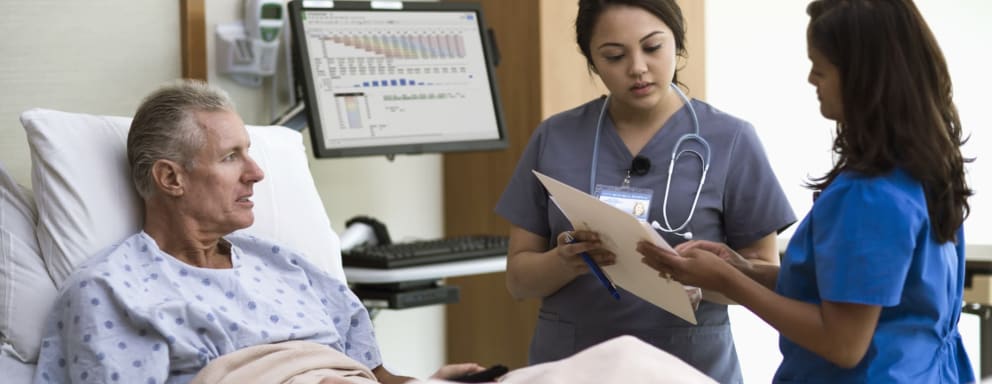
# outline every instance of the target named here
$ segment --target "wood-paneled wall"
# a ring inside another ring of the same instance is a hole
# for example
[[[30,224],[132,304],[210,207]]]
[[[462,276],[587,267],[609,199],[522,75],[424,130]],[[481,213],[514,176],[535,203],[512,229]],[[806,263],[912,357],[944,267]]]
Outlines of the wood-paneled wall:
[[[487,23],[494,29],[503,61],[496,70],[510,146],[506,151],[444,154],[444,206],[445,234],[449,236],[484,233],[508,234],[509,224],[494,213],[493,209],[533,131],[542,119],[595,97],[606,91],[586,70],[585,62],[574,43],[574,19],[577,7],[575,0],[481,0]],[[446,307],[447,338],[447,358],[449,362],[474,361],[484,365],[500,363],[516,369],[525,366],[529,343],[536,323],[538,300],[515,301],[505,289],[505,273],[448,279],[448,283],[461,287],[461,301]],[[687,37],[690,59],[680,73],[681,81],[689,85],[691,96],[702,99],[704,89],[703,0],[681,0],[688,27]]]
[[[446,235],[485,233],[506,234],[509,228],[508,223],[493,213],[493,207],[511,175],[532,131],[542,119],[540,81],[539,0],[482,0],[487,23],[494,29],[502,60],[496,72],[510,146],[506,151],[444,154],[444,219]],[[504,272],[470,277],[449,279],[449,283],[461,287],[461,301],[446,307],[446,337],[448,361],[476,361],[485,365],[501,363],[514,368],[525,365],[527,348],[536,320],[537,301],[516,302],[506,293]]]
[[[207,69],[206,24],[205,0],[180,0],[180,35],[182,55],[182,78],[192,79],[207,80]]]

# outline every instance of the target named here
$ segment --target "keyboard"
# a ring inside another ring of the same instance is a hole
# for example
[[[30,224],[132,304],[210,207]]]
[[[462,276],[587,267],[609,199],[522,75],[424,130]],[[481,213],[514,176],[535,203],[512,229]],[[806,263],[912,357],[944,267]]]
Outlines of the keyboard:
[[[355,267],[384,269],[408,267],[447,262],[506,255],[508,240],[507,236],[481,235],[472,235],[426,240],[421,240],[384,245],[360,246],[353,248],[342,253],[342,259],[344,267]]]

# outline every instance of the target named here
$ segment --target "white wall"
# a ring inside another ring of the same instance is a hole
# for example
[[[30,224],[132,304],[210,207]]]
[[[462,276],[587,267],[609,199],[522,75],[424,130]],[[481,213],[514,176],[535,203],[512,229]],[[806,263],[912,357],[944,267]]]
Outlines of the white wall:
[[[801,185],[810,176],[822,176],[830,167],[833,123],[820,116],[814,88],[806,82],[809,65],[805,48],[806,2],[783,0],[758,0],[745,2],[722,0],[708,0],[706,14],[707,36],[707,99],[718,107],[752,122],[758,130],[777,174],[797,214],[805,214],[812,205],[811,193]],[[966,237],[971,244],[992,244],[992,168],[982,154],[992,151],[992,136],[983,128],[992,123],[992,117],[985,113],[985,92],[992,87],[992,78],[985,73],[992,63],[991,56],[982,54],[975,42],[992,40],[992,28],[982,24],[992,13],[992,3],[982,0],[916,1],[941,45],[949,66],[954,86],[955,99],[965,133],[973,136],[963,150],[966,156],[979,156],[979,160],[968,166],[970,184],[977,193],[971,200],[972,214],[966,223]]]
[[[806,52],[805,30],[808,19],[805,13],[806,1],[784,0],[706,0],[707,100],[717,107],[748,120],[754,124],[765,146],[773,166],[798,216],[803,217],[812,206],[811,192],[801,186],[811,176],[822,176],[830,167],[833,123],[820,116],[814,88],[806,82],[809,65]],[[992,62],[981,44],[992,39],[992,28],[985,23],[992,15],[992,3],[985,0],[918,0],[917,4],[940,43],[949,65],[963,128],[973,138],[964,148],[965,156],[979,156],[979,160],[968,167],[970,184],[977,194],[971,200],[972,213],[966,224],[966,238],[970,244],[992,244],[992,165],[982,156],[992,152],[992,138],[987,129],[992,121],[988,114],[983,93],[992,88],[992,80],[986,72]],[[769,382],[781,358],[777,345],[777,334],[762,321],[740,307],[732,308],[735,336],[746,380],[752,382]],[[965,315],[960,326],[976,370],[978,366],[978,321],[975,316]]]
[[[179,7],[177,2],[138,2],[127,0],[97,0],[82,2],[72,2],[53,0],[3,0],[0,16],[0,54],[0,160],[20,184],[30,185],[30,158],[25,136],[18,119],[19,114],[28,108],[41,107],[76,112],[122,115],[131,115],[143,96],[161,83],[180,76]]]

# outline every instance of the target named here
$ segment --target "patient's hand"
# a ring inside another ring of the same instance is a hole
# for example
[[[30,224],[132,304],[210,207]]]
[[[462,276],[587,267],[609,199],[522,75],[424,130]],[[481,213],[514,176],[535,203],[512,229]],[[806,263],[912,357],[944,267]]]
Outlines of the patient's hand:
[[[350,380],[346,378],[342,377],[336,377],[330,376],[322,379],[319,383],[320,384],[352,384],[354,383]]]
[[[429,378],[436,379],[447,379],[467,375],[485,370],[485,368],[475,363],[462,363],[460,364],[451,364],[443,366],[433,375]]]

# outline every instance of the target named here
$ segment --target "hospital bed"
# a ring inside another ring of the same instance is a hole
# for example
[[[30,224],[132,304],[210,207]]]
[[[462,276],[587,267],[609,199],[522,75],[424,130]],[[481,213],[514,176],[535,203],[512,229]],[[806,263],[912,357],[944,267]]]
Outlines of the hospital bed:
[[[138,231],[142,222],[143,208],[129,178],[125,150],[129,118],[91,115],[35,109],[22,113],[21,122],[25,129],[32,156],[32,190],[17,184],[0,163],[0,382],[7,384],[24,384],[32,382],[46,316],[56,299],[59,287],[76,265],[99,250]],[[339,238],[332,228],[311,176],[301,134],[280,126],[248,126],[252,144],[249,152],[266,174],[265,179],[254,186],[255,224],[244,231],[276,240],[307,255],[316,264],[343,281],[345,277],[341,263]],[[646,383],[664,382],[712,383],[711,379],[669,354],[631,337],[619,337],[568,359],[513,371],[507,383],[633,382]]]
[[[33,375],[45,317],[56,299],[58,289],[75,265],[102,248],[139,230],[142,222],[142,204],[129,179],[125,148],[130,118],[81,114],[39,109],[25,111],[21,116],[32,158],[32,190],[17,185],[0,163],[0,364],[1,382],[12,384],[30,383]],[[332,228],[311,176],[300,132],[277,126],[248,126],[252,144],[250,152],[267,176],[254,187],[255,224],[245,231],[276,240],[307,255],[312,261],[343,281],[345,277],[341,265],[339,240]]]

